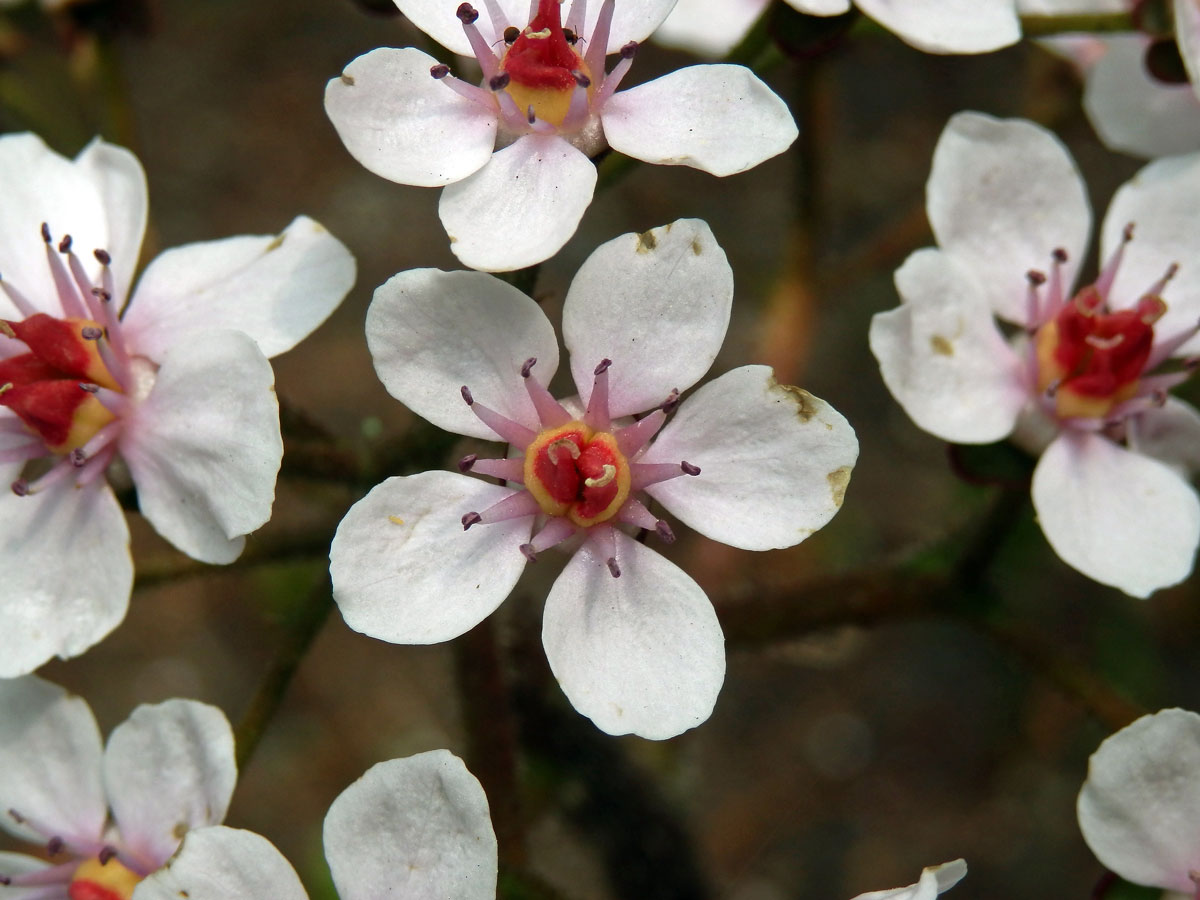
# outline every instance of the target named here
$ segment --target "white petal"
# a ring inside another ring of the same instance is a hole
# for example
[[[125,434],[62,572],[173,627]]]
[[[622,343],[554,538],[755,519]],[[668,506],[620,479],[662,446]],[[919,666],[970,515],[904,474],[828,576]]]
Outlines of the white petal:
[[[153,873],[135,888],[132,900],[178,900],[182,897],[198,900],[306,900],[307,896],[292,866],[268,840],[252,832],[220,826],[198,828],[188,833],[178,854],[161,869]]]
[[[0,852],[0,871],[9,876],[13,876],[42,871],[52,867],[50,863],[40,859],[16,853]],[[17,887],[11,886],[0,888],[0,896],[5,900],[44,900],[46,888],[45,884],[35,884],[29,887]],[[60,885],[64,896],[67,889],[64,876],[64,882]]]
[[[665,46],[688,50],[712,58],[723,57],[740,42],[767,7],[765,0],[679,0],[670,15],[654,33],[655,42]]]
[[[1194,91],[1200,98],[1200,5],[1193,0],[1174,0],[1173,8],[1177,42]]]
[[[1021,361],[999,332],[982,288],[971,271],[957,264],[951,254],[927,247],[912,254],[894,276],[903,301],[901,307],[873,316],[868,339],[889,390],[919,427],[947,441],[988,444],[1010,434],[1028,394],[1022,384]]]
[[[620,577],[613,577],[593,541],[585,541],[555,582],[546,601],[543,623],[543,642],[552,671],[572,705],[605,732],[616,735],[632,733],[654,741],[673,737],[708,719],[725,676],[724,636],[706,594],[685,572],[649,548],[614,530]]]
[[[329,554],[334,596],[348,625],[355,630],[392,643],[425,644],[453,639],[478,624],[504,600],[517,582],[526,562],[518,547],[530,539],[532,516],[462,529],[461,518],[466,512],[481,511],[513,493],[511,489],[454,473],[434,471],[383,481],[351,508],[339,526]]]
[[[6,812],[0,816],[0,826],[16,835],[42,843],[47,837],[17,823],[7,811],[13,810],[41,826],[56,830],[66,841],[89,846],[100,840],[108,814],[101,779],[101,740],[96,721],[86,702],[56,685],[33,676],[0,681],[0,804]]]
[[[397,183],[434,187],[457,181],[478,170],[491,158],[495,143],[499,108],[489,109],[460,95],[431,76],[430,70],[438,60],[414,48],[380,48],[355,59],[325,87],[325,110],[346,147],[358,162],[374,173]]]
[[[686,390],[708,371],[722,344],[728,326],[733,296],[733,276],[725,255],[704,220],[685,219],[639,234],[625,234],[600,246],[587,259],[574,278],[563,305],[563,340],[571,355],[572,374],[584,404],[590,396],[594,369],[604,357],[614,361],[609,371],[611,411],[615,417],[643,411],[663,402],[672,389]]]
[[[788,149],[799,133],[785,102],[745,66],[709,64],[683,68],[613,96],[602,112],[601,120],[608,143],[617,151],[649,163],[670,165],[687,165],[721,177],[742,172]]]
[[[123,323],[138,354],[160,361],[173,346],[194,341],[197,332],[215,329],[234,329],[251,335],[268,358],[292,348],[326,319],[349,291],[355,279],[355,262],[347,248],[316,221],[301,215],[278,235],[244,236],[187,245],[167,251],[155,259],[141,279]]]
[[[1168,395],[1165,406],[1151,409],[1139,415],[1136,421],[1136,448],[1139,453],[1166,463],[1176,468],[1185,479],[1192,473],[1200,470],[1200,413],[1188,403]]]
[[[558,344],[553,328],[537,303],[512,286],[484,273],[415,269],[399,273],[377,288],[367,314],[365,333],[376,371],[388,392],[418,414],[445,430],[488,440],[500,439],[483,424],[461,397],[461,387],[468,386],[478,402],[536,431],[538,416],[521,381],[521,367],[528,358],[538,359],[531,376],[543,385],[548,384],[558,367]]]
[[[1048,271],[1054,249],[1065,249],[1069,260],[1063,268],[1065,283],[1071,285],[1086,246],[1091,219],[1085,186],[1067,150],[1051,132],[1025,120],[999,120],[977,113],[960,113],[951,118],[938,143],[927,188],[927,211],[938,244],[974,273],[995,313],[1010,321],[1025,324],[1026,274],[1031,270]]]
[[[1200,103],[1188,85],[1169,85],[1155,79],[1145,68],[1144,59],[1149,41],[1141,35],[1113,35],[1105,40],[1106,50],[1087,74],[1084,98],[1084,108],[1098,135],[1107,147],[1137,156],[1148,158],[1191,151],[1200,146]]]
[[[1192,487],[1165,464],[1120,447],[1100,435],[1065,433],[1049,446],[1034,471],[1032,489],[1034,506],[1049,543],[1063,560],[1088,577],[1138,597],[1146,597],[1158,589],[1180,582],[1190,574],[1200,533],[1200,501]]]
[[[3,597],[0,601],[0,678],[27,674],[57,654],[62,658],[76,657],[101,640],[124,619],[132,586],[133,568],[129,552],[129,533],[123,512],[103,478],[80,490],[64,481],[41,493],[25,497],[0,496],[0,568],[4,573]]]
[[[1127,880],[1139,884],[1195,893],[1195,886],[1187,874],[1200,869],[1200,729],[1200,715],[1180,709],[1168,709],[1141,718],[1104,741],[1090,759],[1088,776],[1078,797],[1077,814],[1084,839],[1102,864]]]
[[[595,167],[584,154],[556,135],[542,136],[527,135],[495,154],[480,171],[443,189],[438,212],[451,243],[451,250],[466,266],[483,271],[508,271],[530,266],[552,257],[574,233],[592,198],[597,176]]]
[[[212,563],[229,563],[240,554],[245,536],[269,520],[276,478],[282,458],[282,445],[272,367],[247,335],[234,331],[199,332],[165,354],[151,393],[130,415],[121,439],[121,450],[137,486],[140,510],[162,536],[193,558]]]
[[[0,136],[0,197],[5,198],[0,210],[0,275],[16,287],[40,309],[59,316],[62,311],[46,259],[45,245],[41,235],[42,222],[48,225],[56,242],[69,232],[76,246],[83,250],[82,259],[89,272],[98,272],[99,264],[91,255],[91,249],[105,247],[110,243],[109,225],[101,186],[93,180],[93,166],[73,162],[49,149],[36,135],[26,133]],[[17,315],[7,298],[0,291],[0,310],[7,319]]]
[[[849,0],[786,0],[789,5],[801,12],[811,15],[827,16],[836,15],[849,11],[851,5]]]
[[[458,758],[446,750],[436,750],[376,764],[337,797],[325,817],[323,840],[334,882],[342,900],[376,900],[384,896],[398,900],[492,900],[496,894],[498,851],[484,789]]]
[[[852,900],[931,900],[955,885],[966,875],[967,867],[964,860],[958,859],[940,865],[924,868],[917,884],[903,888],[863,893]]]
[[[145,174],[138,159],[131,151],[95,138],[76,156],[76,164],[99,190],[108,224],[108,239],[104,248],[112,258],[111,268],[115,286],[115,295],[118,301],[129,296],[129,289],[136,271],[148,215],[148,189]],[[98,248],[80,245],[80,258],[93,265],[92,251]]]
[[[1194,326],[1200,317],[1200,152],[1188,155],[1163,159],[1149,164],[1118,190],[1105,217],[1101,251],[1104,259],[1116,247],[1125,225],[1135,223],[1134,240],[1128,245],[1113,288],[1113,302],[1119,306],[1130,306],[1160,278],[1172,263],[1180,264],[1180,272],[1162,292],[1169,310],[1155,325],[1156,336],[1169,336]],[[1188,351],[1200,347],[1194,340],[1187,347]]]
[[[807,392],[777,383],[769,366],[746,366],[729,372],[702,387],[682,405],[642,458],[645,462],[676,463],[685,460],[701,469],[700,476],[683,475],[648,487],[647,492],[694,529],[711,538],[743,549],[762,550],[792,546],[822,527],[839,510],[859,449],[853,429],[835,409]]]
[[[1020,23],[1012,0],[855,0],[857,6],[866,14],[916,48],[933,53],[976,53],[989,52],[1016,43],[1021,37]]]
[[[192,700],[172,699],[159,704],[139,706],[109,737],[104,756],[104,778],[110,805],[125,846],[147,869],[160,867],[176,850],[184,833],[193,828],[218,824],[224,819],[237,777],[232,729],[219,708]]]

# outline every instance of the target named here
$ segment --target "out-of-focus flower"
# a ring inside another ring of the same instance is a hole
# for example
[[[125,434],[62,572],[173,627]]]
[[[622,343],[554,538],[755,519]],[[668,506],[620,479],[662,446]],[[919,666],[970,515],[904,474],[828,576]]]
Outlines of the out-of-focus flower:
[[[939,865],[924,868],[917,883],[906,887],[865,893],[857,896],[852,900],[932,900],[958,883],[967,873],[967,865],[962,858]]]
[[[1105,740],[1090,758],[1088,775],[1077,800],[1078,821],[1085,841],[1102,864],[1129,882],[1168,890],[1171,900],[1191,900],[1200,888],[1200,715],[1180,709],[1168,709],[1139,719]]]
[[[1200,155],[1163,159],[1146,167],[1115,195],[1101,233],[1102,271],[1094,284],[1072,291],[1092,223],[1084,185],[1067,151],[1053,135],[1032,123],[965,113],[953,117],[939,140],[927,189],[927,211],[939,246],[912,253],[894,277],[903,305],[873,318],[869,340],[890,391],[920,427],[948,441],[983,444],[1013,435],[1029,448],[1043,451],[1032,478],[1033,502],[1045,535],[1060,558],[1087,576],[1141,597],[1189,575],[1200,534],[1200,503],[1184,472],[1200,463],[1200,413],[1165,393],[1190,375],[1194,361],[1172,364],[1172,358],[1195,353],[1200,295]],[[1009,339],[996,323],[997,317],[1020,330]]]
[[[354,261],[345,247],[313,220],[300,217],[278,236],[245,236],[169,250],[152,263],[126,306],[147,215],[145,176],[134,155],[97,139],[72,161],[51,151],[34,135],[0,137],[0,390],[0,480],[14,488],[0,497],[0,567],[5,573],[0,608],[0,678],[27,673],[56,654],[67,658],[84,652],[123,620],[133,580],[126,522],[104,473],[119,454],[136,484],[140,509],[158,532],[191,557],[224,564],[240,555],[245,536],[269,519],[282,446],[269,357],[290,348],[333,312],[354,281]]]
[[[691,577],[617,526],[645,529],[670,542],[672,530],[636,496],[642,491],[706,536],[741,548],[761,550],[795,545],[827,522],[839,508],[858,451],[854,432],[838,412],[806,392],[776,383],[769,367],[746,366],[716,378],[678,406],[678,396],[707,372],[724,339],[733,297],[732,272],[705,222],[682,220],[640,235],[627,234],[596,249],[576,275],[564,303],[563,332],[579,397],[559,403],[545,389],[559,365],[554,329],[533,300],[496,278],[481,273],[416,270],[397,274],[375,292],[366,330],[377,373],[391,394],[442,429],[478,438],[507,441],[515,455],[502,459],[465,458],[459,468],[524,486],[503,486],[455,473],[431,472],[386,480],[350,510],[330,549],[334,596],[351,628],[394,643],[433,643],[459,636],[487,616],[509,594],[527,563],[552,546],[573,539],[574,554],[548,595],[542,639],[552,668],[572,704],[605,731],[666,739],[707,719],[724,678],[723,637],[710,602]]]
[[[483,788],[458,758],[444,749],[376,764],[334,800],[324,822],[325,854],[341,900],[495,900],[497,880],[497,845]],[[292,867],[269,841],[254,833],[219,826],[191,831],[173,861],[138,885],[132,900],[265,900],[306,900],[307,896]]]
[[[455,254],[466,266],[487,271],[513,270],[540,262],[555,254],[573,234],[592,197],[597,175],[590,158],[608,147],[649,163],[692,166],[722,177],[744,171],[788,148],[798,133],[784,102],[746,68],[726,65],[689,67],[620,93],[614,93],[632,64],[637,44],[661,22],[675,0],[573,1],[562,26],[561,0],[538,0],[531,14],[528,0],[488,0],[478,10],[463,2],[455,15],[443,0],[395,0],[404,15],[453,52],[477,57],[484,78],[479,86],[455,78],[448,67],[415,48],[379,48],[356,59],[326,87],[325,108],[349,152],[369,170],[395,182],[424,186],[445,186],[438,209]],[[619,62],[606,74],[605,58],[618,52]]]
[[[115,728],[104,747],[94,717],[86,702],[55,685],[32,676],[0,681],[0,809],[0,827],[17,837],[45,846],[49,860],[13,853],[0,853],[0,896],[20,900],[129,900],[141,879],[167,863],[189,830],[222,822],[236,781],[233,735],[221,710],[195,701],[177,699],[138,707],[127,721]]]

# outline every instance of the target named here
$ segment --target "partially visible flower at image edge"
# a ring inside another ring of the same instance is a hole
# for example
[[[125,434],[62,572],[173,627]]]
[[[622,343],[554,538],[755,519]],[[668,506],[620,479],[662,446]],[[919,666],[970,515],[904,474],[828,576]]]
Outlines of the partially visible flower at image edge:
[[[235,237],[168,250],[149,265],[130,295],[147,216],[146,176],[134,155],[97,139],[72,160],[55,153],[33,134],[0,136],[0,352],[0,482],[13,488],[0,494],[0,567],[5,573],[0,605],[0,678],[28,673],[53,656],[78,656],[123,620],[133,583],[128,526],[106,474],[136,487],[139,510],[161,535],[193,559],[228,564],[240,555],[246,536],[269,520],[283,450],[270,357],[289,349],[327,318],[354,284],[355,264],[348,250],[319,224],[302,215],[278,235]]]
[[[1140,598],[1189,576],[1200,537],[1200,501],[1186,474],[1200,466],[1200,412],[1166,393],[1195,371],[1200,317],[1200,153],[1152,162],[1115,193],[1101,232],[1101,271],[1093,284],[1073,288],[1088,242],[1091,219],[1084,183],[1066,149],[1050,132],[1032,123],[962,112],[951,119],[938,143],[927,188],[927,211],[939,247],[916,250],[894,275],[902,306],[874,316],[868,337],[888,388],[918,426],[949,442],[988,443],[1009,437],[1040,455],[1032,480],[1032,499],[1042,531],[1061,559],[1090,578]],[[996,318],[1016,327],[1007,338]]]
[[[744,171],[788,149],[798,132],[786,104],[745,66],[695,65],[617,93],[641,41],[662,21],[676,0],[573,0],[563,20],[562,0],[536,0],[531,13],[530,0],[487,0],[476,7],[439,0],[394,0],[406,17],[453,53],[476,56],[484,76],[480,86],[459,79],[444,64],[416,48],[380,48],[357,58],[326,86],[325,108],[347,149],[367,169],[391,181],[420,186],[445,186],[438,209],[454,253],[464,264],[479,270],[504,271],[530,266],[551,257],[572,237],[591,199],[598,178],[592,158],[608,147],[647,163],[691,166],[721,177]],[[617,53],[620,61],[606,73],[606,55]]]
[[[707,537],[754,551],[795,545],[825,524],[839,509],[859,449],[853,430],[838,412],[806,392],[776,383],[768,366],[734,368],[679,403],[679,396],[708,371],[725,337],[733,295],[732,271],[705,222],[682,220],[639,235],[629,233],[599,247],[580,268],[564,300],[563,332],[579,400],[556,401],[545,388],[558,367],[558,345],[550,322],[532,298],[483,273],[413,270],[396,275],[376,291],[367,319],[367,338],[377,372],[389,392],[418,414],[448,431],[511,445],[515,458],[464,458],[459,468],[524,487],[501,486],[458,473],[432,472],[386,480],[355,505],[338,528],[330,553],[335,600],[351,628],[394,643],[435,643],[459,636],[482,620],[510,593],[526,565],[555,544],[573,541],[574,553],[546,598],[542,639],[551,668],[573,706],[607,732],[662,739],[708,719],[725,674],[722,632],[706,595],[687,574],[625,531],[644,527],[654,540],[673,541],[672,528],[637,497],[641,491]]]
[[[0,852],[0,896],[31,900],[129,900],[142,879],[168,862],[189,830],[222,822],[237,779],[232,730],[223,713],[215,707],[191,700],[172,699],[158,704],[140,706],[103,742],[88,703],[57,686],[32,675],[0,682],[0,828],[23,840],[42,845],[49,860],[19,853]]]
[[[906,887],[887,890],[874,891],[858,895],[852,900],[934,900],[939,895],[956,885],[967,873],[967,865],[963,859],[957,859],[949,862],[923,869],[919,881],[915,884]]]

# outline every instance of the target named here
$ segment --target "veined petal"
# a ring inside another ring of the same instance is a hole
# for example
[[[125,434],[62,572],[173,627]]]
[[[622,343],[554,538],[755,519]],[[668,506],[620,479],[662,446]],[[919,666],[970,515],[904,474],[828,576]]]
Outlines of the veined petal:
[[[178,900],[182,897],[197,900],[307,900],[307,896],[292,866],[268,840],[253,832],[220,826],[196,828],[188,833],[177,855],[162,868],[150,875],[135,888],[132,900]]]
[[[919,427],[945,440],[968,443],[989,443],[1009,435],[1028,396],[1021,379],[1021,362],[998,330],[984,294],[986,289],[951,254],[927,247],[912,254],[894,276],[903,301],[901,307],[873,316],[868,339],[889,390]]]
[[[558,343],[551,324],[536,302],[504,281],[479,272],[445,272],[434,269],[415,269],[399,273],[377,288],[366,317],[366,337],[376,371],[388,392],[418,414],[444,430],[488,440],[500,440],[466,405],[459,391],[465,384],[480,402],[531,429],[538,430],[538,415],[521,382],[521,367],[530,357],[538,360],[530,376],[547,385],[558,367]]]
[[[37,858],[18,853],[0,852],[0,873],[11,877],[40,871],[51,867],[51,864]],[[4,900],[44,900],[46,887],[44,884],[30,887],[18,887],[10,886],[4,887],[0,893]],[[64,882],[61,886],[64,896],[68,886]]]
[[[397,183],[436,187],[457,181],[478,170],[489,160],[494,150],[499,108],[489,109],[452,91],[429,73],[438,60],[414,48],[380,48],[354,59],[339,76],[326,83],[325,110],[346,147],[358,162],[374,173]]]
[[[481,785],[456,756],[445,750],[436,750],[378,763],[336,798],[325,817],[323,840],[334,882],[342,900],[375,900],[385,896],[399,900],[491,900],[496,896],[498,852],[487,801]]]
[[[483,271],[509,271],[539,263],[554,255],[573,235],[592,198],[597,177],[595,167],[584,154],[557,135],[527,135],[496,153],[480,171],[444,188],[439,205],[439,215],[449,237],[452,251],[466,266]]]
[[[686,461],[701,468],[699,476],[682,476],[647,487],[647,492],[694,529],[712,539],[745,549],[760,550],[793,546],[824,525],[839,509],[859,451],[855,433],[845,419],[825,402],[797,388],[779,385],[768,366],[746,366],[729,372],[707,384],[686,400],[643,456],[641,461],[663,463]]]
[[[127,297],[136,271],[148,215],[148,189],[144,171],[137,157],[127,149],[95,138],[76,157],[75,163],[96,187],[99,192],[107,222],[108,239],[106,244],[99,248],[106,250],[112,258],[111,267],[117,301],[122,302]],[[93,265],[92,252],[99,247],[80,245],[81,259],[87,265]],[[59,228],[73,227],[64,222]]]
[[[1200,534],[1200,501],[1192,487],[1167,465],[1121,447],[1101,435],[1065,432],[1048,447],[1035,469],[1032,486],[1033,503],[1043,530],[1053,549],[1064,561],[1088,577],[1138,597],[1146,597],[1158,589],[1175,584],[1190,575]]]
[[[476,526],[465,532],[460,520],[466,512],[483,510],[514,492],[510,489],[456,473],[433,471],[384,481],[353,506],[339,526],[329,554],[334,596],[348,625],[356,631],[394,643],[417,644],[436,643],[454,638],[478,624],[505,599],[519,578],[526,561],[518,548],[531,537],[532,516]]]
[[[665,46],[688,50],[710,58],[724,57],[737,45],[767,8],[767,0],[679,0],[669,16],[654,33],[654,41]]]
[[[100,841],[108,814],[101,779],[101,737],[94,717],[86,701],[56,685],[33,676],[0,681],[0,806],[0,826],[14,835],[42,844],[48,837],[20,824],[9,811],[13,811],[43,826],[55,829],[64,840],[88,846]]]
[[[150,394],[129,415],[119,445],[136,485],[141,511],[161,535],[192,557],[209,563],[229,563],[240,554],[245,536],[269,520],[276,479],[283,453],[272,368],[250,337],[235,331],[207,331],[175,346],[165,355]]]
[[[126,848],[149,870],[160,866],[174,854],[185,831],[223,821],[237,778],[232,730],[224,714],[217,707],[191,700],[174,699],[154,705],[141,705],[111,733],[104,755],[104,782],[112,811]]]
[[[672,389],[686,390],[707,372],[720,349],[727,330],[733,296],[732,269],[705,221],[685,219],[639,234],[625,234],[598,247],[582,265],[571,284],[563,307],[563,337],[570,354],[573,377],[584,405],[590,396],[595,366],[605,357],[614,361],[609,371],[610,410],[615,417],[645,411],[663,402]]]
[[[1101,249],[1103,259],[1114,250],[1125,226],[1134,222],[1134,240],[1128,244],[1112,290],[1113,301],[1119,306],[1130,306],[1176,262],[1181,272],[1162,292],[1168,311],[1155,325],[1156,335],[1168,337],[1193,326],[1200,317],[1200,152],[1187,155],[1156,160],[1142,169],[1116,192],[1104,222]],[[1183,355],[1200,350],[1200,341],[1192,340],[1178,354]]]
[[[855,0],[857,6],[866,14],[916,48],[930,53],[965,54],[989,52],[1016,43],[1021,37],[1020,23],[1012,0],[871,0]]]
[[[1138,416],[1135,423],[1136,433],[1136,450],[1144,455],[1176,467],[1186,480],[1194,472],[1200,471],[1200,413],[1188,403],[1169,395],[1164,406],[1150,409]]]
[[[958,859],[936,866],[928,867],[922,870],[918,883],[902,888],[864,893],[854,898],[854,900],[931,900],[956,884],[967,874],[967,867],[964,860]]]
[[[132,586],[133,568],[129,552],[129,534],[123,511],[102,478],[79,490],[66,480],[40,493],[20,498],[7,492],[0,500],[0,568],[4,573],[4,595],[0,602],[0,678],[27,674],[57,654],[63,659],[79,655],[103,638],[124,619]]]
[[[653,740],[668,739],[702,723],[710,716],[725,674],[724,638],[713,608],[703,590],[682,570],[662,556],[619,531],[614,531],[620,577],[613,576],[593,541],[585,541],[556,580],[547,599],[543,618],[543,642],[551,669],[572,705],[602,730],[615,735],[631,733]]]
[[[1142,717],[1104,741],[1090,759],[1088,775],[1078,798],[1077,810],[1079,825],[1085,841],[1102,864],[1130,882],[1195,894],[1195,885],[1188,873],[1200,870],[1200,779],[1200,715],[1180,709],[1170,709]]]
[[[953,116],[939,139],[927,187],[927,213],[939,245],[974,274],[994,313],[1012,322],[1026,325],[1026,274],[1031,270],[1047,270],[1054,249],[1065,249],[1069,258],[1063,269],[1065,287],[1070,288],[1087,244],[1091,218],[1085,187],[1071,157],[1058,139],[1046,129],[1025,120],[1001,120],[969,111]]]
[[[136,352],[160,362],[175,345],[194,342],[197,332],[219,329],[239,330],[251,336],[268,359],[293,347],[317,327],[335,310],[355,282],[355,261],[345,246],[317,222],[301,215],[278,235],[242,236],[182,246],[163,253],[152,262],[141,279],[122,326]]]
[[[617,151],[654,164],[687,165],[721,177],[742,172],[788,149],[799,133],[787,105],[747,67],[735,65],[710,64],[683,68],[613,96],[603,109],[601,120],[607,141]]]

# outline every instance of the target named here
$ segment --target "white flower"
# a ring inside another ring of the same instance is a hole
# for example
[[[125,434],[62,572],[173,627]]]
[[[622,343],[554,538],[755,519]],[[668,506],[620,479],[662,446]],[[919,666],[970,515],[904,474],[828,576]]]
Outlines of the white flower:
[[[923,869],[919,880],[916,884],[901,888],[865,893],[857,896],[852,900],[932,900],[958,883],[967,873],[967,867],[964,859],[957,859],[949,862]]]
[[[670,541],[673,533],[635,495],[643,490],[695,530],[735,546],[755,550],[793,546],[827,522],[838,510],[858,450],[853,431],[837,411],[805,392],[777,384],[766,366],[738,368],[698,389],[663,427],[679,396],[707,372],[725,336],[732,299],[732,273],[705,222],[683,220],[641,235],[627,234],[598,248],[579,270],[564,302],[563,331],[579,400],[560,404],[545,389],[559,365],[554,330],[534,300],[484,273],[417,270],[399,273],[377,290],[367,319],[367,336],[377,372],[391,394],[442,429],[487,440],[506,440],[519,455],[512,459],[465,459],[459,468],[524,484],[524,490],[443,471],[386,480],[352,508],[340,526],[330,551],[334,595],[350,627],[395,643],[433,643],[459,636],[487,616],[510,593],[526,564],[549,547],[578,535],[578,548],[548,595],[542,637],[551,667],[572,704],[605,731],[666,739],[708,718],[724,676],[723,636],[707,597],[689,576],[615,525],[647,529]]]
[[[300,217],[278,236],[243,236],[170,250],[152,262],[126,305],[148,211],[142,167],[127,150],[96,140],[72,161],[49,150],[35,135],[0,137],[0,472],[0,481],[15,488],[0,497],[0,566],[5,574],[0,606],[0,678],[27,673],[55,655],[76,656],[101,639],[124,618],[132,582],[128,529],[119,505],[103,474],[116,455],[122,457],[136,485],[140,509],[157,531],[181,550],[205,562],[226,563],[240,555],[245,536],[268,520],[282,451],[272,371],[266,357],[289,349],[327,317],[354,282],[354,261],[346,249],[313,220]]]
[[[165,864],[189,829],[220,823],[224,817],[236,780],[233,735],[220,709],[194,701],[177,699],[138,707],[127,721],[115,728],[104,747],[94,717],[84,700],[32,675],[0,682],[0,820],[0,827],[19,838],[43,845],[50,861],[15,853],[0,853],[0,896],[34,900],[129,900],[138,881]]]
[[[376,764],[333,801],[324,823],[325,853],[341,900],[495,900],[497,880],[497,845],[483,788],[458,758],[444,749]],[[139,885],[132,900],[265,900],[308,900],[293,868],[269,841],[253,833],[219,826],[190,831],[175,859]]]
[[[1164,896],[1184,900],[1195,897],[1200,886],[1200,715],[1180,709],[1170,709],[1144,716],[1105,740],[1090,759],[1088,776],[1078,797],[1077,816],[1084,839],[1101,863],[1127,881],[1175,892]]]
[[[1025,443],[1045,446],[1033,476],[1033,503],[1050,545],[1064,561],[1095,580],[1141,597],[1188,576],[1200,534],[1200,500],[1179,469],[1194,468],[1200,455],[1200,414],[1165,391],[1188,377],[1192,364],[1170,367],[1170,358],[1195,352],[1200,299],[1200,155],[1164,159],[1148,166],[1116,193],[1102,230],[1101,255],[1106,261],[1096,283],[1072,293],[1078,263],[1085,255],[1091,221],[1084,185],[1065,149],[1052,134],[1031,123],[964,113],[952,118],[938,144],[927,189],[928,216],[940,247],[915,251],[894,276],[903,305],[873,318],[869,340],[890,391],[920,427],[948,441],[987,444],[1016,432]],[[1010,342],[996,324],[996,316],[1025,332]]]
[[[619,94],[614,92],[631,65],[636,47],[664,18],[675,0],[574,0],[562,26],[560,0],[536,0],[531,21],[529,0],[486,0],[478,9],[442,0],[395,0],[398,7],[415,24],[453,52],[476,56],[483,73],[482,87],[459,80],[432,57],[416,49],[380,48],[356,59],[326,87],[325,109],[350,153],[370,171],[399,183],[445,187],[438,210],[458,259],[472,268],[494,271],[522,268],[550,258],[571,237],[592,197],[597,175],[590,158],[607,146],[648,163],[691,166],[721,176],[742,172],[788,148],[798,133],[784,102],[751,72],[740,66],[698,66],[680,70]],[[620,53],[613,71],[605,73],[605,54]]]

